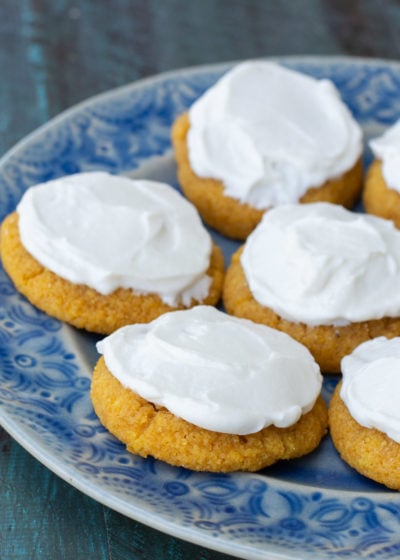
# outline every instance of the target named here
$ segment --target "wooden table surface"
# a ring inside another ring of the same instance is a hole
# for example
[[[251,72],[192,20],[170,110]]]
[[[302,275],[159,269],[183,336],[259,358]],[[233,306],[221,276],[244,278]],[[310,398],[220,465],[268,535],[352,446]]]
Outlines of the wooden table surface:
[[[275,55],[305,54],[310,55],[352,55],[396,59],[400,53],[400,2],[392,0],[48,0],[0,0],[0,153],[5,153],[13,144],[63,110],[92,95],[150,75],[177,68],[209,63]],[[33,458],[0,427],[0,560],[7,560],[123,560],[149,559],[153,560],[220,559],[228,557],[158,532],[115,512],[86,496],[59,478]]]

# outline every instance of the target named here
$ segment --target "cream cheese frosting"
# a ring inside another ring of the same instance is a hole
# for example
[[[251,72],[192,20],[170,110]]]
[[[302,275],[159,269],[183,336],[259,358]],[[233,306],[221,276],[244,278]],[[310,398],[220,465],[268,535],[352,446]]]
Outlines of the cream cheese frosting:
[[[271,62],[259,61],[249,61],[239,64],[229,71],[213,86],[193,104],[189,111],[190,127],[188,135],[189,160],[193,171],[200,177],[210,177],[221,181],[228,196],[259,209],[265,209],[277,205],[297,202],[309,188],[321,186],[329,179],[338,178],[355,164],[362,151],[362,132],[333,83],[328,80],[319,80]]]
[[[170,312],[147,324],[139,324],[123,327],[98,343],[96,348],[103,355],[107,368],[122,384],[150,402],[166,408],[175,415],[197,426],[213,431],[243,435],[256,432],[271,424],[282,428],[294,424],[301,416],[312,408],[321,391],[322,377],[318,366],[307,349],[286,334],[265,326],[230,316],[210,306],[198,306],[189,310]]]
[[[211,280],[206,273],[209,266],[212,242],[194,207],[169,185],[153,181],[135,180],[102,172],[89,172],[62,177],[27,189],[17,208],[21,242],[31,255],[44,266],[60,276],[76,284],[84,284],[106,295],[118,288],[130,288],[141,294],[156,293],[166,304],[173,305],[179,303],[188,306],[193,298],[201,302],[208,294]]]
[[[340,392],[341,397],[353,418],[361,425],[368,428],[374,428],[384,433],[396,442],[400,443],[400,378],[399,374],[400,368],[400,337],[389,339],[383,337],[378,338],[362,343],[350,355],[343,358],[342,363],[343,380]]]
[[[382,161],[382,173],[385,181],[388,187],[399,192],[400,192],[400,120],[390,127],[380,136],[370,141],[370,146],[373,152],[374,156]]]
[[[326,203],[314,203],[282,206],[268,211],[246,242],[241,257],[241,264],[253,297],[262,305],[268,307],[283,318],[293,322],[302,322],[309,325],[343,325],[353,322],[400,316],[400,233],[390,221],[370,215],[353,213],[338,205]]]

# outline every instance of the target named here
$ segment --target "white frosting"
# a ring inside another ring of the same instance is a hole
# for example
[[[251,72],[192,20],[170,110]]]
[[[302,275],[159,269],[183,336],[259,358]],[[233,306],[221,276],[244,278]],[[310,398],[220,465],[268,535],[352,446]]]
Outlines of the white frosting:
[[[190,126],[188,137],[189,158],[193,171],[201,177],[211,177],[222,181],[227,195],[260,209],[298,201],[310,187],[320,186],[327,180],[340,176],[354,165],[361,153],[362,147],[361,130],[342,100],[333,83],[327,80],[319,80],[285,68],[271,62],[254,61],[239,64],[226,74],[200,98],[194,103],[189,112]]]
[[[74,283],[87,285],[106,295],[120,287],[134,289],[137,293],[157,293],[166,304],[174,305],[179,301],[188,306],[192,298],[202,301],[208,294],[211,279],[205,274],[209,266],[212,241],[193,206],[171,187],[162,183],[140,180],[134,181],[125,177],[112,175],[102,172],[91,172],[67,176],[32,187],[24,195],[17,208],[21,241],[27,250],[44,266],[60,276]]]
[[[282,206],[268,211],[261,222],[247,240],[241,258],[241,263],[250,289],[254,297],[261,305],[271,308],[280,316],[293,322],[301,322],[311,325],[343,325],[348,323],[388,317],[400,316],[400,233],[390,221],[364,214],[353,213],[340,206],[327,203],[314,203]]]
[[[400,119],[391,127],[387,129],[383,135],[370,141],[370,146],[376,158],[382,160],[382,173],[388,187],[399,192],[400,192]]]
[[[353,418],[361,425],[368,428],[374,428],[384,433],[400,444],[400,338],[388,339],[384,337],[380,337],[361,344],[350,355],[343,358],[342,363],[343,381],[340,394]]]
[[[124,386],[157,405],[166,407],[171,413],[205,429],[232,434],[247,434],[256,432],[272,424],[281,427],[290,426],[312,408],[321,390],[322,377],[318,366],[306,348],[285,334],[265,326],[230,316],[210,306],[198,306],[190,310],[171,312],[160,317],[149,324],[137,324],[121,328],[97,344],[98,351],[103,354],[108,369]]]

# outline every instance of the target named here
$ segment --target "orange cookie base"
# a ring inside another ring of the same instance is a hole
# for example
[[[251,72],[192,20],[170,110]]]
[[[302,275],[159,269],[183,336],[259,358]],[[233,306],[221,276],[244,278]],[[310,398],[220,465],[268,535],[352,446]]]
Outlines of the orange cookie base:
[[[400,193],[388,187],[382,174],[382,162],[379,160],[375,160],[370,167],[367,173],[363,195],[363,204],[366,212],[376,215],[383,218],[391,220],[395,223],[396,227],[400,228]]]
[[[314,450],[319,444],[327,429],[327,407],[320,396],[312,410],[301,418],[296,424],[288,428],[268,427],[257,433],[244,436],[233,435],[210,431],[195,426],[175,416],[164,408],[160,408],[145,400],[124,386],[109,372],[102,356],[94,369],[91,388],[91,397],[94,408],[102,424],[121,441],[127,446],[128,451],[143,457],[152,456],[175,466],[181,466],[194,470],[216,472],[243,471],[257,471],[281,459],[289,459],[301,456]]]
[[[102,334],[108,334],[127,324],[149,322],[164,313],[178,309],[183,309],[183,306],[172,307],[166,304],[155,294],[139,295],[128,289],[120,288],[108,295],[103,295],[93,289],[86,286],[72,283],[60,277],[44,267],[26,251],[20,240],[18,225],[18,216],[15,211],[4,220],[1,229],[0,253],[4,268],[20,292],[33,304],[50,315],[79,328]],[[209,294],[203,304],[215,305],[220,300],[224,273],[224,262],[221,250],[214,244],[208,274],[213,279]]]
[[[192,171],[189,160],[187,144],[187,136],[190,126],[188,113],[184,113],[175,122],[172,129],[172,139],[178,170],[178,178],[183,191],[187,197],[197,208],[205,222],[224,235],[233,238],[244,240],[261,220],[265,210],[259,210],[230,197],[225,195],[223,186],[220,181],[209,178],[201,178]],[[305,203],[324,201],[339,204],[349,208],[353,207],[360,194],[362,186],[362,163],[360,159],[351,169],[338,179],[330,180],[319,187],[309,189],[299,201]]]
[[[391,439],[383,433],[375,429],[363,427],[354,420],[340,396],[341,383],[339,383],[332,397],[329,407],[329,420],[330,430],[333,442],[342,459],[363,475],[392,489],[400,490],[400,444]]]
[[[226,311],[230,314],[270,326],[288,334],[308,348],[324,373],[340,373],[341,367],[341,359],[346,355],[351,353],[360,343],[378,336],[385,336],[389,338],[400,336],[400,318],[385,318],[377,320],[353,323],[349,325],[338,327],[329,325],[309,326],[303,323],[296,323],[283,319],[271,309],[262,305],[255,300],[248,285],[240,260],[243,246],[233,255],[231,263],[226,272],[223,290],[223,300]]]

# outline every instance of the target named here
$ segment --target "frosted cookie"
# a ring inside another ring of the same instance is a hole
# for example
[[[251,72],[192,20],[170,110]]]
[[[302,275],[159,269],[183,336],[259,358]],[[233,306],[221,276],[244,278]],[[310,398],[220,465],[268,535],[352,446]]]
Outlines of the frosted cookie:
[[[383,336],[362,344],[350,355],[342,360],[343,381],[338,384],[329,406],[329,422],[333,443],[343,459],[360,473],[393,489],[400,490],[400,338],[388,339]]]
[[[367,172],[364,191],[363,192],[363,202],[365,210],[369,213],[393,220],[396,226],[400,228],[400,120],[396,124],[391,127],[381,136],[372,140],[370,146],[375,158]]]
[[[95,368],[90,389],[93,406],[102,424],[127,446],[128,451],[144,457],[151,456],[174,465],[192,469],[218,472],[259,470],[281,459],[289,459],[309,453],[318,446],[327,426],[326,406],[320,395],[322,380],[319,368],[307,349],[283,333],[242,319],[234,318],[210,306],[199,306],[189,310],[168,313],[148,324],[123,327],[96,345],[102,355]]]
[[[93,172],[68,176],[35,186],[27,190],[15,211],[2,223],[0,253],[4,267],[18,289],[33,304],[47,313],[76,327],[100,333],[107,334],[126,324],[150,321],[161,314],[174,309],[182,309],[201,303],[214,305],[219,301],[223,278],[223,256],[204,227],[195,208],[170,186],[159,182],[133,180],[100,172]]]
[[[244,240],[258,223],[266,209],[283,204],[324,200],[352,207],[360,192],[362,184],[362,132],[332,82],[313,78],[270,62],[254,61],[239,64],[227,73],[191,106],[188,112],[177,118],[172,130],[172,138],[178,169],[178,177],[185,195],[195,204],[206,223],[227,236]]]
[[[400,231],[395,228],[392,222],[370,215],[353,213],[340,206],[326,203],[282,206],[269,211],[245,243],[234,255],[226,273],[223,294],[224,306],[229,313],[283,330],[308,347],[324,372],[340,373],[340,360],[362,342],[380,335],[391,337],[400,335]]]

